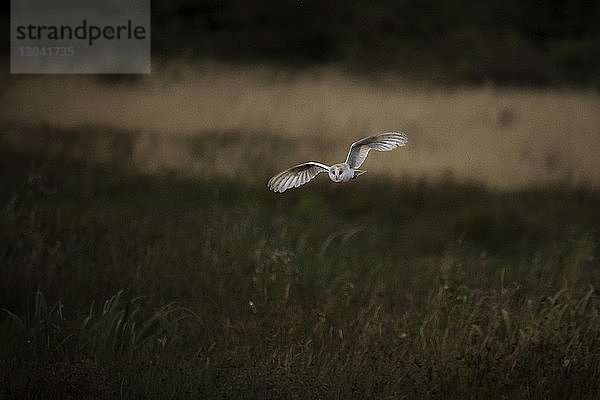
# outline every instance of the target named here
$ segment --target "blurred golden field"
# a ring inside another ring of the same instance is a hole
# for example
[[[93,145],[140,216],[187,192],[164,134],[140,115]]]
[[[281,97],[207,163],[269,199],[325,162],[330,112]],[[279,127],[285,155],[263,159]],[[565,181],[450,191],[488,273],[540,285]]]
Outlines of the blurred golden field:
[[[314,160],[330,163],[342,161],[350,144],[358,138],[385,131],[400,130],[409,134],[409,146],[401,151],[369,157],[364,167],[369,173],[394,177],[430,178],[451,177],[458,181],[472,181],[506,189],[555,183],[599,185],[600,179],[600,97],[597,93],[570,89],[497,88],[492,86],[443,88],[411,83],[392,75],[361,76],[345,74],[334,68],[318,67],[302,70],[280,70],[256,65],[234,66],[214,62],[188,63],[171,62],[154,66],[152,75],[134,79],[101,80],[85,76],[13,76],[6,82],[1,101],[0,122],[9,128],[4,134],[12,143],[24,148],[45,145],[49,153],[61,151],[61,144],[42,140],[38,128],[90,130],[89,139],[72,149],[72,156],[103,162],[111,160],[111,141],[123,133],[131,137],[130,165],[142,171],[174,170],[199,176],[234,176],[253,182],[266,181],[272,173],[303,161]]]

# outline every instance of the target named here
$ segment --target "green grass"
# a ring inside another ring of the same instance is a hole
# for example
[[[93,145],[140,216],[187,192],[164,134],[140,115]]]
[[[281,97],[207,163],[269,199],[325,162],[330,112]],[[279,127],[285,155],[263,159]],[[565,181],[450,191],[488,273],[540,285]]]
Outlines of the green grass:
[[[23,151],[3,142],[0,148],[0,398],[521,398],[595,398],[600,389],[600,300],[594,288],[600,287],[599,241],[600,193],[592,189],[565,187],[534,188],[503,193],[459,182],[385,181],[372,176],[340,186],[321,180],[279,196],[266,188],[218,178],[195,179],[174,174],[140,175],[123,163],[91,164],[35,150]]]

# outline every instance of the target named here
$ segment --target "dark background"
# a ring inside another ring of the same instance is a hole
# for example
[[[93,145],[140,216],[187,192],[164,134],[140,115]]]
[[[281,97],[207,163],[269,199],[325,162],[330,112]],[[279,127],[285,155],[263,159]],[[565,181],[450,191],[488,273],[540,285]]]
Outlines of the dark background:
[[[478,83],[486,81],[503,84],[568,85],[600,86],[600,3],[580,0],[559,1],[511,0],[506,1],[440,0],[411,1],[319,0],[194,1],[178,0],[152,3],[153,55],[168,57],[210,57],[234,61],[265,61],[296,65],[320,63],[339,63],[348,68],[369,71],[390,70],[443,82]]]
[[[514,85],[599,87],[600,83],[600,2],[577,0],[536,1],[532,0],[481,1],[467,0],[384,1],[348,0],[319,1],[315,0],[201,0],[197,0],[152,1],[152,43],[154,59],[175,58],[209,58],[237,62],[273,62],[292,67],[319,64],[338,64],[351,70],[398,72],[408,76],[445,84],[489,82]],[[9,7],[7,1],[2,9],[4,41],[9,42]],[[7,56],[8,45],[3,50]]]

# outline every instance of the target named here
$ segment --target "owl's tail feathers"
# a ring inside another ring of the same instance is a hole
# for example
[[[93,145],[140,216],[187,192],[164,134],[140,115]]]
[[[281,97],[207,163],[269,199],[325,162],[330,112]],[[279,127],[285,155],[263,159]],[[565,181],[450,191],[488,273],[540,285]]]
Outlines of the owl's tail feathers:
[[[367,172],[366,170],[355,170],[354,173],[353,179]]]

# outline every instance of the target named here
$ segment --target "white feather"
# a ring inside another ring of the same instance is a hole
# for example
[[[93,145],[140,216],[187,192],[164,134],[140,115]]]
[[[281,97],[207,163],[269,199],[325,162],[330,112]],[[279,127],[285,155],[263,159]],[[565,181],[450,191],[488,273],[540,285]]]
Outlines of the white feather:
[[[379,151],[389,151],[401,146],[403,146],[408,142],[407,137],[404,133],[392,132],[388,132],[377,135],[361,139],[352,144],[346,160],[346,165],[352,169],[357,169],[362,165],[371,149]]]
[[[325,172],[329,170],[329,167],[323,164],[316,162],[308,162],[290,168],[281,172],[270,179],[267,186],[273,191],[281,193],[288,189],[297,187],[307,182],[312,179],[321,172]]]

